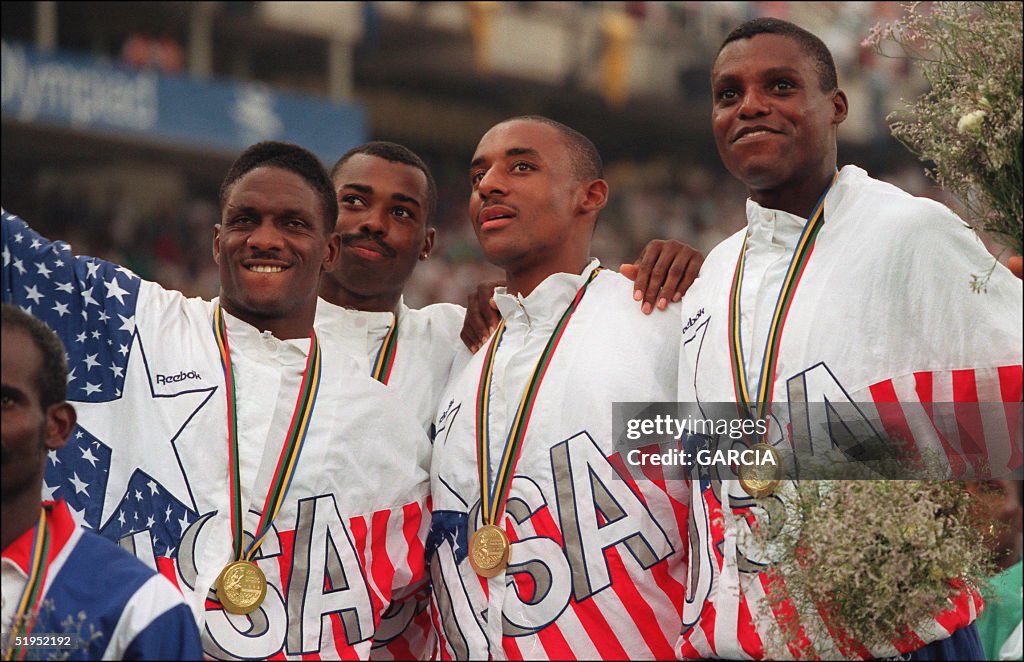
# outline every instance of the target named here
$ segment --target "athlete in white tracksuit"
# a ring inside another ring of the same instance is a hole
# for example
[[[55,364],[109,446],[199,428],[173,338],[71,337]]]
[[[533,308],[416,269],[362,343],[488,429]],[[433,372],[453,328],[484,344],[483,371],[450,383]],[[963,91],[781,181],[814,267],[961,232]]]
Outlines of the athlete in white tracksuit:
[[[182,590],[198,619],[206,653],[219,658],[317,655],[368,657],[382,614],[424,583],[422,540],[429,522],[427,506],[429,444],[423,429],[392,392],[366,374],[328,332],[320,334],[323,371],[309,427],[290,490],[255,560],[270,583],[262,606],[249,616],[228,615],[210,592],[221,569],[232,560],[225,377],[211,323],[214,304],[160,288],[111,263],[73,255],[65,244],[48,242],[11,215],[4,214],[4,298],[39,312],[68,346],[73,374],[68,393],[79,411],[78,445],[69,444],[49,467],[45,485],[87,514],[87,522],[160,570]],[[225,313],[237,394],[241,494],[246,536],[254,534],[293,411],[310,339],[281,340]],[[110,463],[87,485],[84,473],[98,455]],[[22,265],[45,265],[29,275]]]
[[[971,275],[987,272],[993,260],[970,229],[940,203],[911,196],[891,185],[872,179],[859,167],[845,166],[824,201],[825,220],[793,300],[783,332],[775,382],[770,443],[790,446],[802,420],[793,408],[827,400],[840,408],[853,402],[875,426],[884,421],[885,433],[914,439],[916,446],[948,455],[951,466],[968,457],[954,426],[929,417],[920,404],[1021,402],[1021,283],[1000,265],[994,270],[985,293],[971,291]],[[728,343],[729,293],[743,237],[749,234],[741,300],[741,331],[749,384],[757,381],[771,314],[795,244],[806,219],[747,200],[748,227],[724,241],[710,253],[695,284],[684,299],[682,316],[687,320],[680,357],[680,400],[706,403],[736,402]],[[718,481],[708,475],[694,477],[690,531],[691,557],[681,650],[682,658],[763,656],[762,640],[766,635],[763,569],[770,560],[743,546],[744,517],[720,519],[721,512],[765,514],[736,481]],[[915,635],[890,648],[869,651],[875,658],[907,653],[944,638],[974,621],[981,600],[966,591],[946,611],[916,628]],[[986,425],[986,454],[995,471],[1020,468],[1020,430],[1012,439],[1013,421],[1001,420],[1002,425]],[[820,450],[833,444],[824,428],[811,425],[809,443]],[[831,659],[843,649],[824,648],[816,654]],[[895,421],[892,407],[877,407],[889,401],[902,404]],[[712,521],[724,521],[724,527],[708,527]]]
[[[487,580],[476,575],[467,558],[467,539],[480,525],[480,494],[474,438],[477,396],[485,350],[479,351],[447,388],[438,414],[432,468],[433,524],[427,544],[443,659],[662,658],[670,654],[678,630],[686,557],[684,538],[687,495],[682,481],[658,481],[663,474],[636,474],[622,466],[625,458],[613,445],[612,403],[631,401],[675,401],[675,361],[680,327],[676,310],[645,317],[630,296],[633,283],[611,270],[602,270],[590,285],[567,326],[544,377],[510,489],[508,509],[501,523],[512,543],[509,570]],[[489,404],[492,477],[525,386],[556,323],[598,263],[595,259],[581,274],[552,274],[525,298],[498,291],[494,297],[507,326],[496,354]]]

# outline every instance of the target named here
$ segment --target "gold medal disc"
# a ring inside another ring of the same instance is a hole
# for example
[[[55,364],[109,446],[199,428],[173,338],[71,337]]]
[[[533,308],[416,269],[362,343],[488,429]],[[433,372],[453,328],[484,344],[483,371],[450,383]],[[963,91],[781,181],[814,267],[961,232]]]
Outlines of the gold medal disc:
[[[500,528],[492,524],[485,524],[474,532],[470,539],[468,556],[471,567],[478,575],[488,578],[498,575],[507,567],[509,561],[510,543],[504,531]]]
[[[783,475],[782,460],[781,456],[773,446],[765,443],[760,443],[753,446],[758,458],[764,459],[766,453],[770,453],[775,464],[765,462],[754,464],[741,464],[739,472],[740,484],[750,497],[760,498],[770,495],[778,488]]]
[[[247,561],[235,561],[226,566],[217,578],[216,585],[218,599],[227,611],[234,614],[248,614],[256,610],[262,603],[265,598],[267,590],[267,582],[263,571],[254,563]]]

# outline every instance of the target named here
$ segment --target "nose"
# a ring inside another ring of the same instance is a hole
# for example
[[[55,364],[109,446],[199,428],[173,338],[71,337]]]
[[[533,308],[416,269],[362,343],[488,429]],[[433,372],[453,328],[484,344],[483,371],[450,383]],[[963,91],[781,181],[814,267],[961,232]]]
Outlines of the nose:
[[[388,211],[386,205],[378,205],[377,208],[369,210],[363,216],[359,225],[359,232],[371,235],[384,235],[386,230],[388,221]]]
[[[770,106],[768,98],[758,90],[752,89],[745,93],[739,108],[740,117],[746,118],[762,116],[768,114],[770,110]]]
[[[282,236],[276,224],[270,220],[263,220],[255,227],[249,235],[247,241],[248,246],[255,250],[278,250],[282,248]]]
[[[496,167],[492,167],[485,171],[481,178],[476,185],[476,193],[482,198],[504,195],[508,192],[507,183],[501,172],[500,168]]]

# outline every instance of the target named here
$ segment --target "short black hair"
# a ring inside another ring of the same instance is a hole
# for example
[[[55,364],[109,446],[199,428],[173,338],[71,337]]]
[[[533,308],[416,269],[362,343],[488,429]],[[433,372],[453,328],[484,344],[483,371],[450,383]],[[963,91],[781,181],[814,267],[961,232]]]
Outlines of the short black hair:
[[[35,381],[41,406],[44,411],[52,405],[66,401],[68,370],[65,349],[60,339],[54,331],[43,322],[15,305],[4,303],[0,308],[0,323],[4,329],[19,329],[26,332],[40,352],[41,362]]]
[[[832,54],[822,40],[810,32],[792,23],[774,18],[763,17],[748,21],[733,29],[726,37],[719,49],[718,54],[730,43],[742,39],[749,39],[759,34],[775,34],[789,38],[796,42],[814,61],[819,74],[819,83],[823,91],[830,92],[838,88],[837,71]]]
[[[603,178],[603,163],[597,148],[591,140],[578,131],[562,123],[547,117],[538,115],[526,115],[514,117],[504,120],[501,124],[517,121],[527,121],[541,123],[552,127],[559,131],[566,140],[574,175],[581,181]]]
[[[330,178],[332,182],[347,161],[357,154],[362,154],[381,158],[390,162],[403,164],[412,166],[420,170],[425,175],[427,183],[427,212],[425,216],[427,225],[431,225],[437,206],[437,189],[435,180],[430,170],[422,158],[410,149],[402,145],[386,141],[370,141],[349,150],[336,162],[330,172]]]
[[[325,222],[323,230],[326,235],[334,229],[338,213],[338,205],[331,181],[318,158],[303,147],[293,144],[275,141],[265,141],[250,146],[235,160],[220,186],[219,200],[222,211],[226,202],[231,186],[249,172],[260,167],[274,167],[289,171],[301,177],[319,195]]]

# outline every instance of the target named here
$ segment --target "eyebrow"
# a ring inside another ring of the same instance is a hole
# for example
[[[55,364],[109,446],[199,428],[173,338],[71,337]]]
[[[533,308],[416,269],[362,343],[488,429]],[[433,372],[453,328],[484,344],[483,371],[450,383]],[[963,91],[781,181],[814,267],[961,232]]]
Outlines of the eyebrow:
[[[416,198],[400,193],[395,193],[392,195],[392,199],[401,202],[412,204],[419,208],[422,204]]]
[[[783,67],[773,67],[757,73],[758,78],[773,78],[779,76],[799,76],[799,70],[793,67],[785,66]],[[711,83],[731,83],[741,78],[737,74],[725,73],[713,78]]]
[[[341,189],[351,189],[369,195],[373,194],[374,190],[372,186],[364,184],[354,183],[347,183],[342,185]],[[416,198],[402,193],[396,192],[390,197],[394,200],[407,203],[412,204],[419,208],[423,208],[421,202]]]
[[[234,213],[241,213],[250,214],[256,216],[261,216],[262,212],[256,207],[249,205],[226,205],[226,211]],[[288,208],[274,213],[276,217],[285,216],[304,217],[306,212],[300,209],[294,208]]]
[[[505,155],[506,157],[523,155],[532,156],[536,158],[540,158],[540,153],[535,149],[527,147],[517,147],[506,150]],[[485,160],[482,156],[473,160],[470,164],[470,168],[477,166]]]
[[[342,185],[342,189],[348,188],[353,189],[359,192],[367,194],[373,194],[373,187],[368,185],[355,183],[347,183]]]
[[[763,77],[770,77],[782,75],[799,75],[799,70],[794,67],[785,66],[783,67],[779,67],[771,68],[761,72]]]

